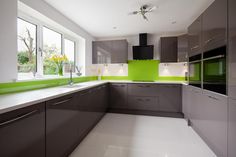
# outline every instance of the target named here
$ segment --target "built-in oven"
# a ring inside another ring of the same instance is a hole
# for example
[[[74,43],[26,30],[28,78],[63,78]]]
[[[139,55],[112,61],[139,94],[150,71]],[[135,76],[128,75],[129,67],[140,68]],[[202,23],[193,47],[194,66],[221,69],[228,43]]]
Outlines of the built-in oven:
[[[203,53],[203,89],[209,90],[215,92],[226,95],[226,46],[222,46],[224,47],[217,48],[213,50],[209,51]]]
[[[202,65],[201,63],[202,59],[202,55],[200,54],[190,57],[189,58],[189,84],[193,86],[201,88],[202,78],[201,80],[202,76],[201,78]]]

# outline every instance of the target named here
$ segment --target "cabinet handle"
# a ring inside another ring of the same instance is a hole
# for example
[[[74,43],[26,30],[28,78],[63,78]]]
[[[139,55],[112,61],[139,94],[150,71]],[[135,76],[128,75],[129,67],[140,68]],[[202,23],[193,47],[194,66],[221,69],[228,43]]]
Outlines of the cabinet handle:
[[[142,99],[138,98],[138,99],[135,100],[139,101],[144,101]]]
[[[193,50],[199,48],[199,45],[195,46],[190,49]]]
[[[39,111],[40,110],[34,110],[32,111],[20,116],[10,120],[0,123],[0,126],[8,125],[9,124],[20,120],[26,118],[31,115]]]
[[[205,44],[207,44],[213,41],[213,39],[214,41],[216,37],[212,37],[214,38],[211,38],[205,41]]]
[[[52,106],[56,106],[70,101],[73,99],[71,98],[65,100],[58,102],[57,102],[53,104],[52,105]]]
[[[208,95],[208,97],[214,100],[220,101],[219,100],[219,99],[215,97]]]

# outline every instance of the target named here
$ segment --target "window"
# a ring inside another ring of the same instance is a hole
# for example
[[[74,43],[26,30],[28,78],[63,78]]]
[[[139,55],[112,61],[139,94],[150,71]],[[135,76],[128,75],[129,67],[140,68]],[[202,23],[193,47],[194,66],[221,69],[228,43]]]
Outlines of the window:
[[[57,66],[49,59],[53,56],[52,55],[58,54],[62,54],[62,36],[61,34],[54,31],[45,27],[43,27],[43,71],[44,75],[56,75],[58,71]]]
[[[17,22],[18,36],[18,42],[17,65],[18,73],[31,74],[35,74],[37,70],[36,65],[36,38],[37,26],[33,24],[19,18],[18,18]]]
[[[65,47],[64,48],[64,54],[67,56],[68,60],[68,65],[67,63],[65,67],[65,71],[66,73],[70,72],[70,66],[74,67],[72,69],[74,73],[75,71],[75,42],[71,41],[72,40],[65,39],[64,42]]]
[[[47,78],[52,76],[53,77],[57,76],[61,72],[64,66],[64,73],[69,73],[70,69],[70,65],[73,65],[73,72],[75,72],[75,66],[76,62],[75,58],[76,54],[76,48],[77,42],[81,38],[74,38],[68,35],[69,34],[64,34],[56,29],[51,29],[51,27],[46,24],[39,21],[30,17],[23,15],[24,18],[17,18],[18,26],[18,62],[17,66],[18,70],[18,79],[22,80],[23,79],[29,79],[34,77],[32,76],[37,76],[41,77],[47,74]],[[61,64],[61,60],[64,60],[63,64]]]

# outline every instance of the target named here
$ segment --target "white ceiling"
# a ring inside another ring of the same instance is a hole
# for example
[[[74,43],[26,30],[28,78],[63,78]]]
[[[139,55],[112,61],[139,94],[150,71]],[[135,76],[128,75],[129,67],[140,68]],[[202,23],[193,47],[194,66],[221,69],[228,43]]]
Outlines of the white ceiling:
[[[155,34],[161,34],[182,33],[186,32],[187,27],[215,0],[44,0],[58,10],[63,14],[76,23],[84,29],[93,36],[98,38],[102,38],[122,36],[132,35],[145,32]],[[155,12],[148,14],[149,21],[144,21],[140,15],[128,15],[128,13],[133,11],[139,9],[142,4],[151,4],[159,7]],[[175,20],[177,24],[172,24]],[[118,29],[114,29],[115,26]]]

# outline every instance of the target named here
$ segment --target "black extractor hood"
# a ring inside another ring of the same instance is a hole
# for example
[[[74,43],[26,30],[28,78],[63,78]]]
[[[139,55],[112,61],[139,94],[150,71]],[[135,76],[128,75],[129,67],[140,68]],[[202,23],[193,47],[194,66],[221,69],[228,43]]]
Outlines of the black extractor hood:
[[[139,34],[139,46],[133,46],[133,59],[136,60],[146,60],[153,59],[153,55],[154,47],[153,45],[147,45],[147,40],[148,34],[146,33],[141,33],[143,34]]]

